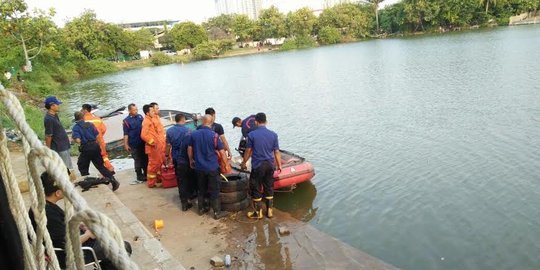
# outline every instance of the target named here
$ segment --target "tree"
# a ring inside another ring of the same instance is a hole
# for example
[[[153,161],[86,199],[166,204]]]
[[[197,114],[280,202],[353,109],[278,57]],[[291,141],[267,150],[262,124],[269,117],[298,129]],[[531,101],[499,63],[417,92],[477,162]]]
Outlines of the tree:
[[[485,14],[487,14],[489,9],[490,3],[492,3],[494,7],[495,6],[497,2],[497,0],[480,0],[480,4],[484,6],[485,6]]]
[[[310,36],[313,32],[314,26],[317,22],[317,18],[313,14],[312,9],[305,7],[300,9],[293,12],[288,12],[286,19],[287,28],[290,36],[303,36],[301,37]]]
[[[114,57],[115,52],[111,45],[107,43],[107,39],[104,32],[105,23],[97,19],[95,12],[91,10],[85,10],[80,16],[70,21],[64,26],[63,31],[65,40],[75,49],[81,52],[89,60],[93,59]]]
[[[364,0],[368,3],[372,5],[375,13],[376,19],[376,30],[378,34],[380,30],[379,21],[379,5],[385,0]]]
[[[341,4],[325,10],[319,15],[319,27],[323,27],[327,26],[339,29],[344,36],[349,37],[361,38],[369,36],[370,31],[372,28],[373,17],[369,7],[363,4]]]
[[[153,48],[154,44],[154,36],[150,30],[144,28],[139,30],[132,33],[132,41],[135,47],[139,50],[145,50]]]
[[[406,30],[407,26],[406,21],[406,17],[404,9],[404,5],[402,2],[398,2],[398,3],[388,6],[380,11],[380,26],[383,31],[387,33],[394,33]]]
[[[55,12],[52,8],[47,12],[41,10],[37,10],[32,13],[28,12],[26,3],[22,0],[5,0],[0,3],[0,26],[4,35],[8,38],[13,39],[22,49],[24,57],[25,66],[28,72],[32,70],[32,65],[30,60],[38,56],[41,52],[44,46],[44,39],[45,41],[49,32],[54,32],[56,28],[51,19]]]
[[[257,23],[259,28],[259,38],[262,40],[269,38],[279,38],[285,36],[286,32],[285,27],[285,16],[281,13],[279,11],[275,6],[271,6],[270,8],[261,10],[259,18]]]
[[[235,15],[233,21],[233,26],[232,24],[233,31],[237,38],[239,42],[244,42],[252,39],[254,34],[255,22],[252,20],[246,15]]]
[[[341,36],[341,35],[338,29],[332,27],[326,26],[319,30],[318,37],[319,43],[324,45],[329,44],[335,44],[340,42]]]
[[[207,33],[203,27],[192,22],[184,22],[177,24],[172,28],[170,32],[173,43],[176,50],[181,50],[187,48],[193,48],[198,45],[208,40]]]
[[[433,23],[433,21],[438,15],[440,7],[436,2],[428,0],[404,0],[404,9],[406,16],[407,21],[414,25],[414,31],[416,31],[420,28],[425,31],[425,23]]]
[[[222,30],[226,35],[231,35],[233,31],[234,17],[234,15],[224,14],[223,14],[216,17],[211,17],[208,21],[203,23],[202,26],[208,31],[213,28],[217,28]]]

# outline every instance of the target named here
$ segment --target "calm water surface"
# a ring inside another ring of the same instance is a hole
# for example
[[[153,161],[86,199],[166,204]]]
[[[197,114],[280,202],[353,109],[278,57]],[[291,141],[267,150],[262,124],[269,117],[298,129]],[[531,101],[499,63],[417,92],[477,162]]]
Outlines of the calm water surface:
[[[267,112],[270,128],[279,133],[281,147],[305,156],[316,166],[317,175],[310,184],[300,186],[294,194],[279,194],[277,205],[282,209],[351,245],[404,269],[540,269],[540,26],[520,27],[404,39],[380,40],[284,53],[276,53],[126,71],[78,83],[71,87],[70,103],[95,102],[106,108],[113,108],[133,102],[140,104],[156,101],[163,107],[202,113],[207,106],[216,108],[218,122],[222,122],[231,145],[236,146],[240,135],[239,130],[233,130],[230,121],[233,116],[244,116],[261,111]]]

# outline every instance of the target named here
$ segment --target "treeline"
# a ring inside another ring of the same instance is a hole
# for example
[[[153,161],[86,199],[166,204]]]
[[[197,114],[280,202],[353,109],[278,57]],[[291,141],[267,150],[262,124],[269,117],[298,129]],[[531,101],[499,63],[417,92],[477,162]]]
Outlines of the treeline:
[[[316,17],[310,8],[304,8],[284,14],[274,7],[262,10],[257,20],[252,20],[244,15],[223,15],[214,17],[203,23],[183,22],[164,30],[159,40],[165,49],[188,52],[193,59],[208,59],[222,54],[237,45],[242,46],[260,44],[271,38],[287,38],[281,49],[290,49],[345,42],[396,34],[403,34],[419,31],[441,31],[494,24],[506,25],[510,16],[540,9],[540,0],[404,0],[379,10],[384,0],[365,0],[354,4],[342,4],[324,10]],[[127,31],[116,25],[98,20],[94,11],[87,11],[68,22],[61,29],[52,20],[54,10],[30,12],[24,0],[2,0],[0,7],[0,69],[8,70],[34,67],[32,72],[24,73],[25,87],[30,93],[41,95],[52,93],[63,83],[71,81],[83,76],[115,71],[112,60],[128,60],[136,58],[141,50],[150,50],[154,48],[155,35],[163,30],[153,29],[143,29],[135,32]],[[153,54],[153,63],[158,64],[169,63],[173,60],[165,54]],[[8,83],[2,75],[3,84]]]

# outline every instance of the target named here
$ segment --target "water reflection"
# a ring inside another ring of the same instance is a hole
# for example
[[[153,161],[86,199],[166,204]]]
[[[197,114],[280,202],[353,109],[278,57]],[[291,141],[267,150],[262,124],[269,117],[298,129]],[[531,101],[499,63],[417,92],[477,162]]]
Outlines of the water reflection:
[[[289,192],[280,192],[276,191],[275,196],[275,207],[282,211],[290,213],[293,217],[302,221],[307,222],[311,221],[316,215],[318,208],[313,206],[314,200],[317,194],[317,190],[314,184],[310,181],[299,184],[293,191]]]

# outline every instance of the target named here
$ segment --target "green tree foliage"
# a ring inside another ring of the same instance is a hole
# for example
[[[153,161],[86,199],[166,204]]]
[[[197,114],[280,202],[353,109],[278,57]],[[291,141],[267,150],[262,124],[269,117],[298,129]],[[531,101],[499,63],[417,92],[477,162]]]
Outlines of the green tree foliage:
[[[262,10],[260,14],[259,18],[257,22],[259,38],[262,40],[269,38],[278,38],[282,37],[286,35],[286,26],[285,17],[276,7],[272,6],[270,8]]]
[[[379,8],[380,4],[385,0],[366,0],[364,1],[370,4],[371,4],[375,14],[376,28],[377,34],[380,30],[379,17]]]
[[[152,49],[154,45],[154,36],[150,30],[144,28],[129,34],[132,44],[139,50],[145,50]]]
[[[129,34],[119,27],[115,25],[107,23],[97,19],[95,12],[91,10],[87,10],[79,17],[75,18],[67,23],[63,29],[64,37],[68,44],[71,44],[72,48],[80,52],[89,60],[102,58],[109,59],[114,59],[123,54],[133,55],[138,49],[131,46]]]
[[[50,40],[50,33],[56,31],[56,27],[50,18],[55,15],[53,8],[47,12],[41,10],[37,10],[33,12],[29,12],[26,3],[22,0],[3,0],[0,4],[0,28],[3,38],[9,39],[11,43],[19,48],[24,58],[24,64],[31,69],[31,64],[30,60],[38,56],[41,52],[44,46],[47,46]]]
[[[184,22],[177,24],[171,29],[170,33],[173,43],[175,50],[181,50],[187,48],[193,48],[202,43],[208,40],[207,33],[203,27],[192,22]]]
[[[293,12],[288,12],[286,19],[286,24],[289,35],[294,37],[297,36],[301,36],[303,37],[313,35],[314,27],[317,22],[317,18],[313,15],[313,11],[307,7],[305,7],[300,9]]]
[[[255,30],[255,22],[252,20],[246,15],[234,15],[232,28],[234,33],[236,36],[238,41],[243,42],[248,41],[253,39]]]
[[[428,0],[404,0],[404,9],[406,16],[406,21],[414,26],[414,31],[421,30],[425,30],[426,26],[432,25],[436,25],[437,21],[435,20],[437,17],[440,10],[440,6],[437,2]]]
[[[373,13],[370,7],[364,4],[341,4],[325,10],[319,15],[319,27],[332,27],[340,30],[342,34],[347,37],[360,38],[369,37],[374,22]]]
[[[404,9],[404,5],[401,1],[395,4],[387,7],[381,10],[380,15],[380,26],[382,31],[388,33],[392,33],[403,32],[407,30],[408,24],[406,24],[406,15]]]
[[[216,17],[212,17],[201,25],[208,31],[213,28],[217,28],[222,30],[226,35],[230,35],[233,33],[234,15],[224,14],[223,14]]]
[[[339,43],[341,39],[341,35],[339,30],[335,28],[327,26],[325,26],[319,30],[318,40],[320,44],[325,45],[330,44],[334,44]]]

